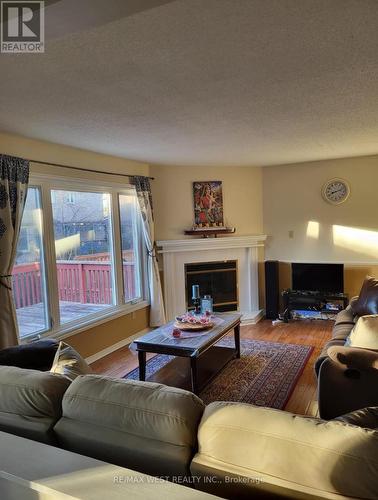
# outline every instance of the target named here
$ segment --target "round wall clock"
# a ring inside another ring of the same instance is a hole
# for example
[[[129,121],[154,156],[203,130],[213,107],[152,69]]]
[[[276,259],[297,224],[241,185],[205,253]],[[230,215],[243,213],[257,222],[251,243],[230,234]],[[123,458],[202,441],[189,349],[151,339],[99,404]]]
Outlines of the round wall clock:
[[[335,205],[340,204],[346,201],[350,194],[350,187],[347,181],[339,178],[335,178],[326,182],[323,186],[322,191],[322,195],[325,200],[330,203]]]

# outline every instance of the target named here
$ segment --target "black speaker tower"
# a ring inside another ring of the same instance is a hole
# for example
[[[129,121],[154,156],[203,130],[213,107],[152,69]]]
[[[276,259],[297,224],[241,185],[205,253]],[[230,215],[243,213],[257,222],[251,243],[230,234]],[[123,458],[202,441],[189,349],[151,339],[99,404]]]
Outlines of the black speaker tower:
[[[279,317],[279,261],[265,261],[265,285],[266,307],[266,318],[274,320]]]

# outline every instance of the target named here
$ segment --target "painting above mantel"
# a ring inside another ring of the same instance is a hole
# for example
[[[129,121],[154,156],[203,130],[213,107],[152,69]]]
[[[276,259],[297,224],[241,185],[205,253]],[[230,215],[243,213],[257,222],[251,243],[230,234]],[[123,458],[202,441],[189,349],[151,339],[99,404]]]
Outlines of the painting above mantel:
[[[184,235],[191,235],[200,236],[204,238],[216,237],[221,234],[231,234],[235,232],[235,228],[231,227],[226,227],[224,223],[223,200],[222,181],[195,181],[193,184],[194,219],[193,227],[184,231]]]
[[[200,181],[195,181],[193,184],[194,218],[194,227],[202,228],[207,227],[220,228],[224,228],[223,200],[222,185],[222,181],[208,181],[204,182]]]

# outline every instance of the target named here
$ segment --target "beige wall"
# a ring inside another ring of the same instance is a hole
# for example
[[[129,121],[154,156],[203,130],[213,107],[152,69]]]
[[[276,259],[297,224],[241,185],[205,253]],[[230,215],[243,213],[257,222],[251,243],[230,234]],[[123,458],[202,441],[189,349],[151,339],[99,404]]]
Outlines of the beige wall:
[[[219,180],[223,182],[223,194],[225,221],[227,225],[236,227],[236,235],[262,234],[262,170],[258,167],[208,167],[204,168],[200,167],[150,166],[150,174],[156,178],[152,183],[155,215],[156,240],[184,239],[184,230],[190,228],[194,222],[192,181],[202,181]]]
[[[361,157],[344,159],[323,161],[292,165],[268,167],[263,168],[263,205],[264,231],[268,236],[265,258],[286,261],[335,262],[373,264],[378,262],[378,157]],[[321,191],[323,183],[334,176],[346,179],[351,184],[351,195],[346,202],[338,206],[333,206],[322,200]],[[293,231],[294,238],[289,238],[289,231]],[[319,235],[314,232],[318,223]],[[309,226],[310,220],[314,223]]]
[[[149,321],[149,308],[144,308],[121,317],[114,319],[90,329],[74,335],[64,340],[74,347],[84,357],[89,357],[125,339],[134,335],[148,327]]]
[[[102,171],[142,175],[149,175],[149,165],[117,157],[99,154],[83,150],[46,142],[33,140],[7,134],[0,134],[0,153],[49,162],[66,164],[83,168],[88,168]],[[125,315],[67,338],[67,342],[76,348],[84,357],[88,357],[148,327],[149,321],[149,308],[145,308],[133,313]],[[44,166],[32,163],[31,168],[31,173],[42,173],[96,180],[97,181],[127,183],[127,178],[98,174],[81,172],[49,166]]]
[[[134,161],[112,156],[100,154],[85,150],[61,145],[48,142],[35,140],[8,134],[0,133],[0,153],[7,154],[28,159],[62,164],[108,172],[122,173],[140,175],[149,175],[149,168],[148,164]],[[43,173],[57,175],[74,177],[89,178],[100,180],[126,183],[127,179],[120,177],[74,171],[70,169],[66,169],[32,163],[31,168],[31,173]]]

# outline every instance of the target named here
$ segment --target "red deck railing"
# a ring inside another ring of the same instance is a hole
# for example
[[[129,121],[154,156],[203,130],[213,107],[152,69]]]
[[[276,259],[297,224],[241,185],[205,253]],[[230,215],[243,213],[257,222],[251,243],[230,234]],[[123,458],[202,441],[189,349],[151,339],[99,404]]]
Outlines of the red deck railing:
[[[103,261],[94,262],[84,261],[57,261],[58,292],[60,301],[76,302],[87,304],[112,304],[112,292],[111,263]],[[42,292],[40,266],[38,263],[16,265],[13,269],[12,279],[13,283],[13,292],[16,309],[33,305],[42,302]],[[135,298],[135,262],[123,262],[123,275],[125,287],[125,301]]]

